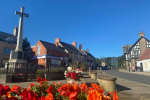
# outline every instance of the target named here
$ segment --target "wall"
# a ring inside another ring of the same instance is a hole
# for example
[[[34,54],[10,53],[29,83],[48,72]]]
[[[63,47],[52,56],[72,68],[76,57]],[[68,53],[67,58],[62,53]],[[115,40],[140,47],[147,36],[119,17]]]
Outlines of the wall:
[[[10,56],[11,55],[4,55],[4,48],[7,47],[5,48],[15,49],[16,48],[16,44],[12,43],[14,44],[9,44],[6,42],[0,41],[0,67],[1,65],[1,64],[7,62],[9,60]]]
[[[143,71],[148,72],[146,71],[150,72],[150,59],[144,59],[146,60],[136,61],[137,62],[137,66],[140,67],[140,63],[144,64],[143,65]]]

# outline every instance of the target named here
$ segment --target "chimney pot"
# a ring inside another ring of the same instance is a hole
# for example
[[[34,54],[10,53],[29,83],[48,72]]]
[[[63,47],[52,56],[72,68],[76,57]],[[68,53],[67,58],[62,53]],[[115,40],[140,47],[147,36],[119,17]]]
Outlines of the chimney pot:
[[[82,50],[82,44],[80,44],[79,49]]]
[[[72,45],[76,47],[76,41],[71,43],[73,44]]]
[[[15,26],[13,35],[17,37],[18,35],[18,28],[19,27]]]
[[[141,36],[145,37],[144,32],[140,31],[139,34],[139,39]]]
[[[60,38],[56,38],[55,40],[55,44],[57,42],[60,42]]]
[[[85,51],[89,53],[89,49],[85,49],[87,50]]]

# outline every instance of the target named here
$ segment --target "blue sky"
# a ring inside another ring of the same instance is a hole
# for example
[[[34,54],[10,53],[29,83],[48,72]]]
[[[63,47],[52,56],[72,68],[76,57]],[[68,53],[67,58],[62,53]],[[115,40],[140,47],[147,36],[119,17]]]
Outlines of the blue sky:
[[[72,44],[72,42],[77,41],[77,45],[79,48],[79,44],[82,44],[84,49],[88,48],[90,53],[96,57],[100,57],[100,55],[104,57],[121,56],[123,53],[123,48],[122,50],[123,45],[135,43],[138,38],[139,38],[138,33],[141,31],[145,32],[145,37],[150,39],[150,11],[149,13],[150,8],[149,3],[150,5],[150,0],[1,0],[0,5],[0,31],[1,31],[13,34],[13,30],[16,25],[19,25],[19,16],[15,15],[15,11],[20,11],[21,6],[25,7],[25,13],[29,14],[29,18],[24,18],[24,32],[23,36],[28,38],[31,45],[35,45],[39,39],[52,43],[54,43],[55,39],[58,37],[64,42]]]

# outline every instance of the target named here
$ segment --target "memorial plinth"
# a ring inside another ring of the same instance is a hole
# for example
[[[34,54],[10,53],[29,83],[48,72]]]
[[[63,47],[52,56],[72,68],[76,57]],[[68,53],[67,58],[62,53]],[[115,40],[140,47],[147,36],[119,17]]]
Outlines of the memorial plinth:
[[[29,17],[29,15],[24,13],[24,9],[26,8],[22,7],[21,8],[20,12],[16,11],[15,14],[20,16],[19,23],[19,27],[17,39],[17,45],[15,51],[11,51],[9,62],[10,66],[9,64],[9,67],[15,67],[19,65],[22,65],[20,67],[26,66],[27,62],[27,55],[22,49],[23,35],[23,31],[24,17]]]

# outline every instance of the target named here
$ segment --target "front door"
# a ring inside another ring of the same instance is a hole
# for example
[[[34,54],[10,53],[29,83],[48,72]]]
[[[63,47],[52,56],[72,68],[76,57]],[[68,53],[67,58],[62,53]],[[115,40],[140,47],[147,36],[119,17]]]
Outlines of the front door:
[[[143,71],[143,65],[144,64],[140,63],[141,71]]]

